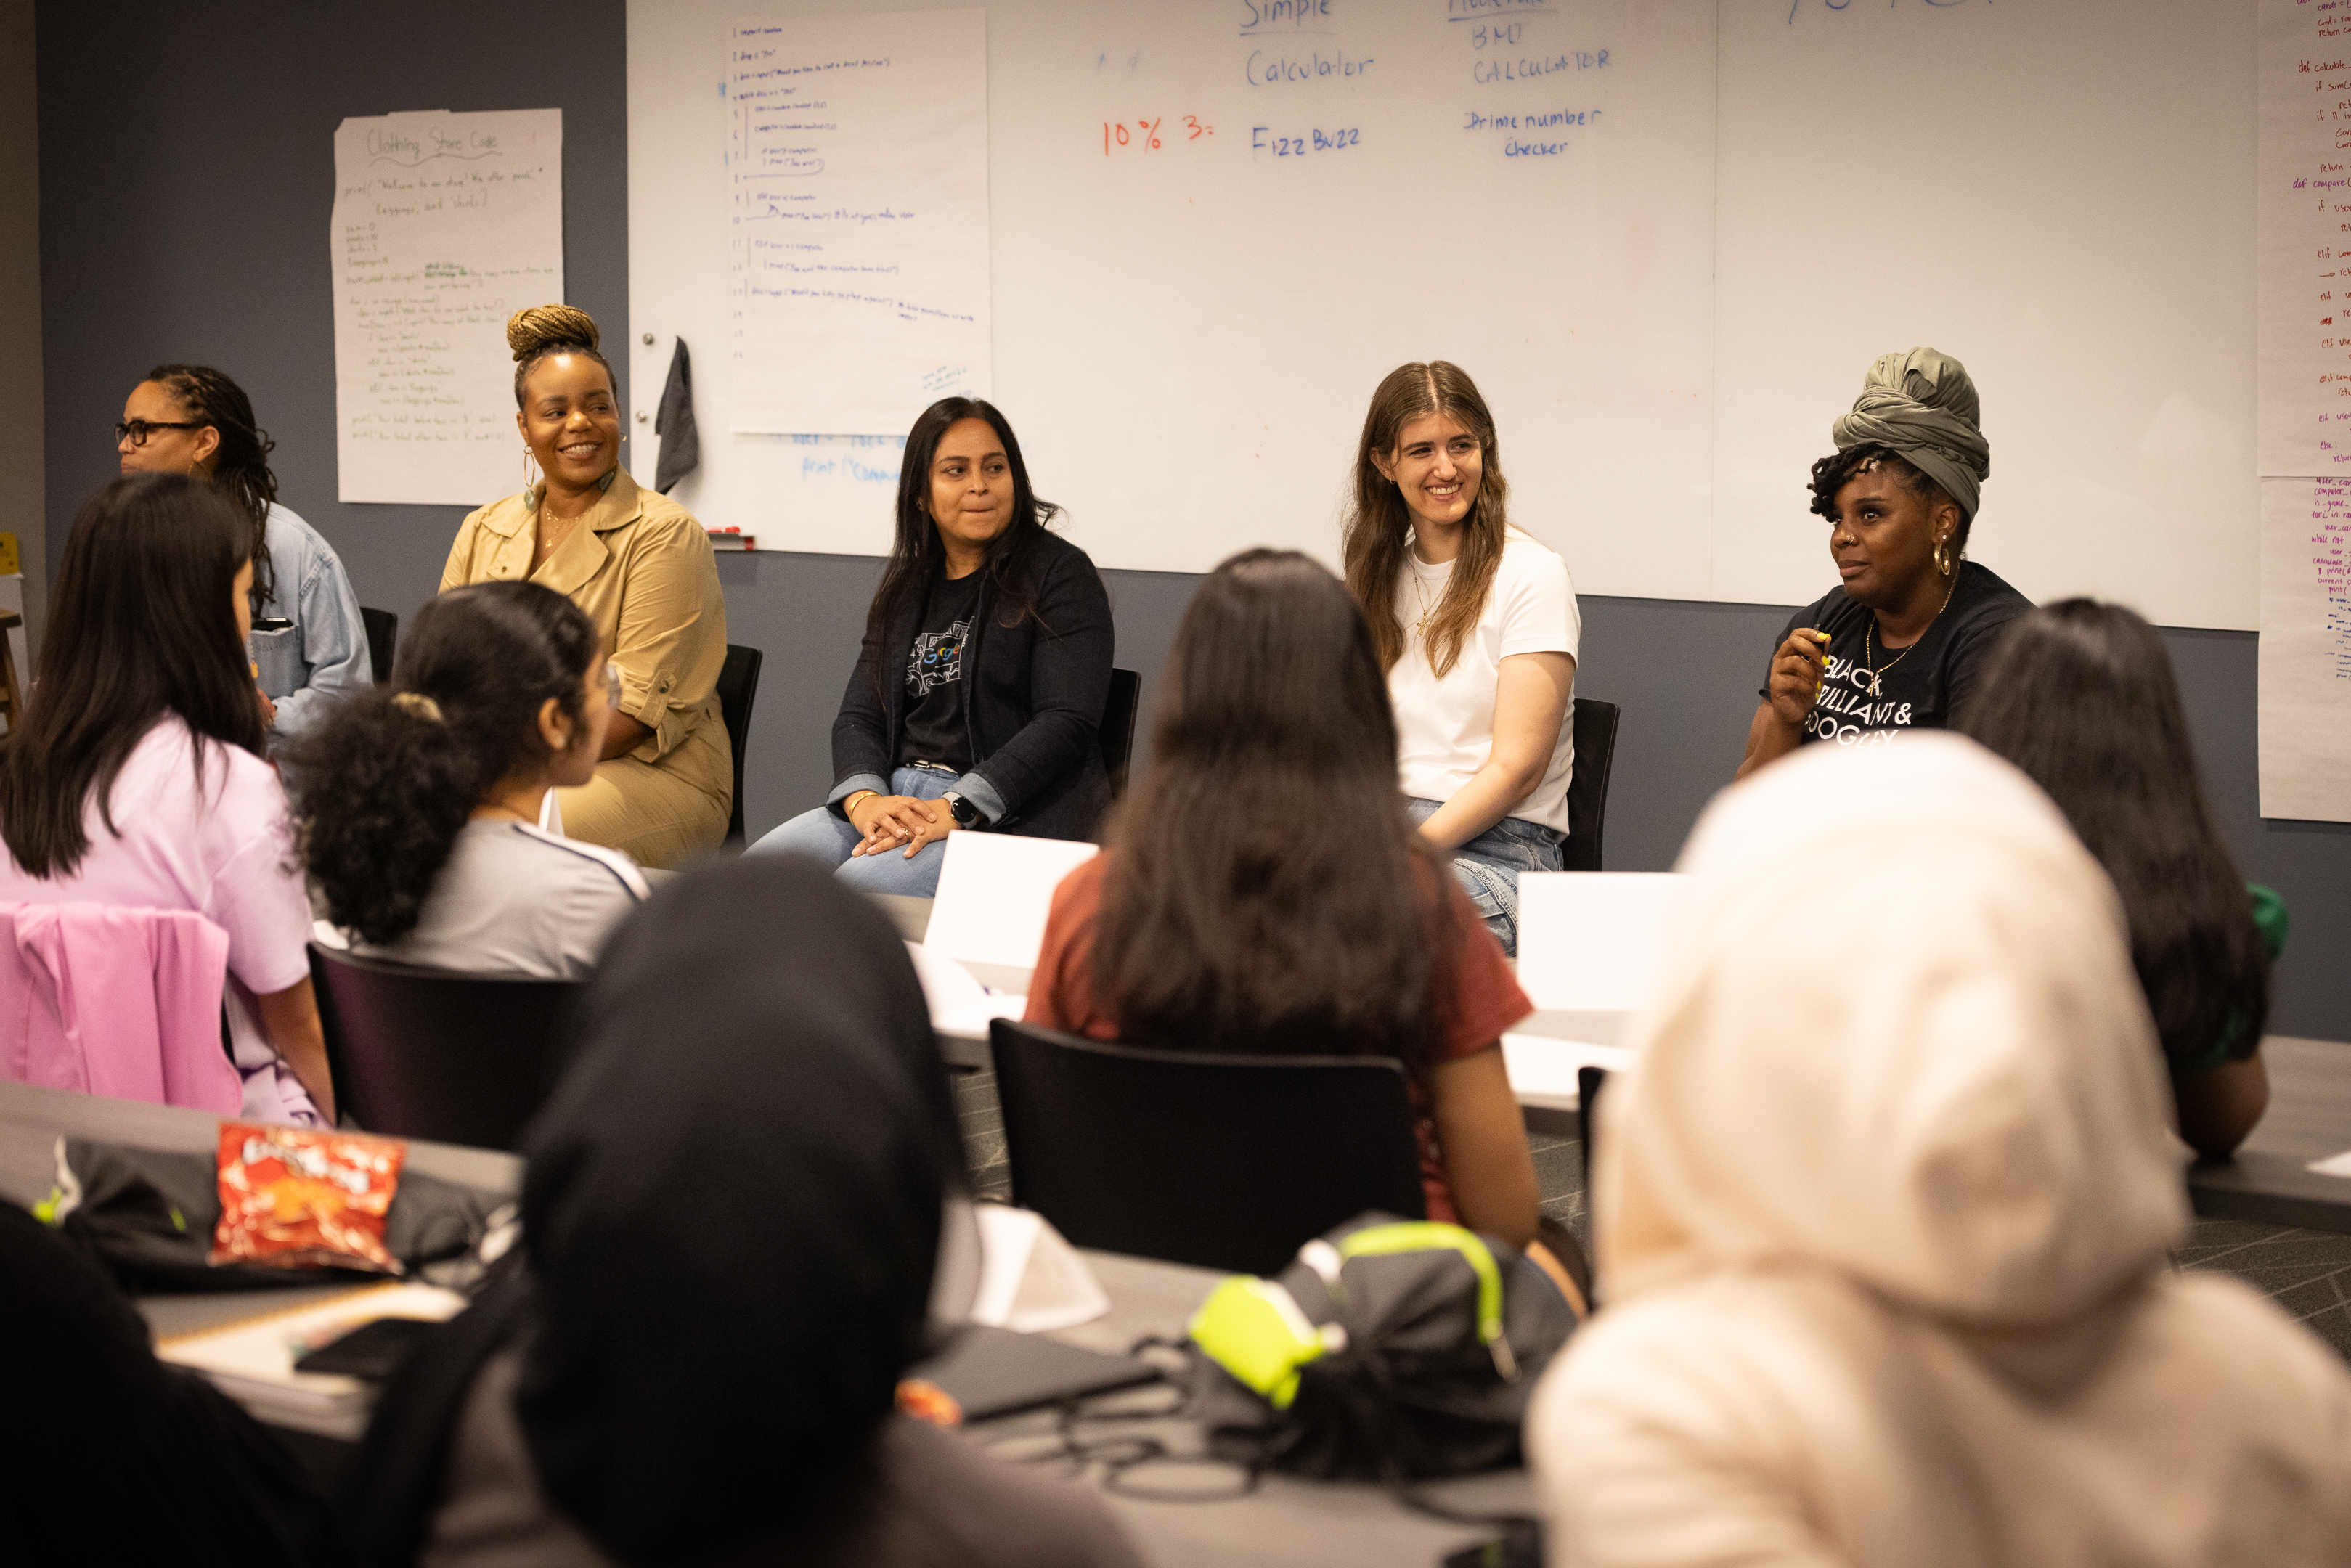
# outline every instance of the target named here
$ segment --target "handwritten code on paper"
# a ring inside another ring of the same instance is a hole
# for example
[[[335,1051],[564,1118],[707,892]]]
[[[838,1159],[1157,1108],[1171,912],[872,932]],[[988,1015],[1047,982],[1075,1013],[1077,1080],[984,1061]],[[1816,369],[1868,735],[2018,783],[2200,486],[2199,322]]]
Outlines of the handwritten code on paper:
[[[733,429],[751,433],[896,435],[930,402],[949,395],[986,395],[992,374],[985,12],[966,10],[734,23],[726,38],[726,241]]]
[[[336,353],[339,497],[342,501],[479,506],[521,487],[523,477],[504,323],[517,308],[563,299],[560,110],[434,111],[344,120],[334,135],[336,193],[330,227]]]

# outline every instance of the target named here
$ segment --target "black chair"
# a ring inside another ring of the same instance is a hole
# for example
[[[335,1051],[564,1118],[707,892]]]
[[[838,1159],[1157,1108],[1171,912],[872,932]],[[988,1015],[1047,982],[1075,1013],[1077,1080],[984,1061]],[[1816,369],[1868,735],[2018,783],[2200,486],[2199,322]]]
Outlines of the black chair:
[[[1072,1244],[1220,1270],[1271,1275],[1288,1264],[1302,1243],[1367,1209],[1423,1219],[1426,1203],[1405,1073],[1395,1061],[1372,1058],[1264,1057],[1167,1051],[1089,1041],[1008,1019],[997,1019],[991,1034],[1014,1199],[1046,1217]]]
[[[513,1149],[523,1127],[550,1092],[559,1075],[562,1038],[582,984],[579,981],[464,975],[389,962],[313,945],[309,947],[310,965],[339,1108],[369,1132],[494,1148]]]
[[[388,611],[362,607],[361,613],[368,646],[373,683],[380,685],[389,683],[393,668],[400,616]]]
[[[1141,681],[1136,672],[1113,668],[1098,735],[1098,741],[1114,799],[1123,795],[1128,780],[1129,766],[1137,722]]]
[[[729,737],[733,763],[733,802],[726,842],[738,846],[745,841],[744,791],[745,751],[764,657],[760,649],[729,643],[716,685],[724,722]]]
[[[1563,847],[1564,870],[1573,872],[1603,871],[1603,833],[1609,781],[1620,714],[1618,704],[1576,697],[1573,705],[1573,757],[1567,800],[1572,829]]]

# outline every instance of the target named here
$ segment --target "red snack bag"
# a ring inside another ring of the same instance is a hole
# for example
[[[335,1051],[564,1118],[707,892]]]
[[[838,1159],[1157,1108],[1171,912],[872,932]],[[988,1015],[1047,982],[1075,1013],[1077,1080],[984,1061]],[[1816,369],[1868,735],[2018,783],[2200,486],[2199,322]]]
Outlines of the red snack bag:
[[[384,1245],[385,1218],[395,1194],[406,1145],[398,1140],[283,1126],[223,1123],[215,1167],[221,1211],[209,1260],[212,1263],[249,1262],[284,1268],[338,1266],[399,1274],[405,1270]]]

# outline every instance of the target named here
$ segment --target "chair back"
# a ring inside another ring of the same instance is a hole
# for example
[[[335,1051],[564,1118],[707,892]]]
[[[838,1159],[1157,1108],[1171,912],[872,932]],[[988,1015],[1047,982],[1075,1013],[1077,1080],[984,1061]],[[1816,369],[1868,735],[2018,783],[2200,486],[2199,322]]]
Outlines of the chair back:
[[[379,686],[391,681],[394,663],[400,616],[389,611],[361,607],[361,616],[368,644],[372,680]]]
[[[1563,845],[1564,871],[1603,871],[1603,830],[1610,775],[1620,713],[1619,705],[1578,697],[1573,700],[1572,716],[1573,749],[1568,800],[1571,831]]]
[[[1015,1201],[1043,1214],[1072,1244],[1214,1269],[1271,1275],[1286,1265],[1304,1242],[1368,1209],[1425,1218],[1426,1204],[1406,1075],[1401,1063],[1388,1059],[1248,1056],[1172,1051],[1090,1041],[1012,1020],[997,1019],[991,1036]]]
[[[1136,672],[1113,668],[1098,733],[1099,744],[1113,798],[1122,797],[1126,787],[1138,714],[1141,680]]]
[[[745,760],[749,727],[764,658],[763,650],[729,643],[716,686],[732,753],[733,800],[726,842],[738,845],[745,841],[744,782]]]
[[[369,1132],[498,1149],[514,1149],[523,1128],[551,1092],[561,1067],[561,1043],[583,982],[529,977],[473,976],[393,963],[311,944],[310,964],[339,1106]]]

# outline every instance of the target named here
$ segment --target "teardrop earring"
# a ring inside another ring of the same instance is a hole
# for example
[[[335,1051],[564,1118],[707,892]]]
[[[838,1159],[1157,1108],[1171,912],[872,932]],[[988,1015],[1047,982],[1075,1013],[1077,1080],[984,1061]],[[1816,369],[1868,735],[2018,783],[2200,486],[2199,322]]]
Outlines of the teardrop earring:
[[[533,452],[526,445],[525,455],[523,498],[527,507],[536,508],[538,504],[540,476]]]

